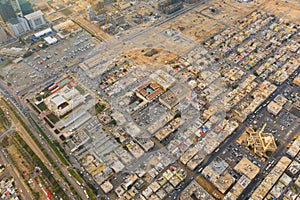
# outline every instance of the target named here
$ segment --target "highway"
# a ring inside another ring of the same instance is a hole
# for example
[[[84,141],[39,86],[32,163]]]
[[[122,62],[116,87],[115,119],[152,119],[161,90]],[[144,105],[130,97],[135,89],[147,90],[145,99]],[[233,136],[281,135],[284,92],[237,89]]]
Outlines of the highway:
[[[65,166],[62,164],[60,160],[53,151],[49,144],[45,141],[44,141],[40,138],[37,130],[36,127],[35,127],[28,123],[28,121],[17,106],[16,106],[14,102],[10,101],[8,101],[13,108],[14,108],[17,113],[19,113],[19,117],[24,121],[28,128],[30,128],[32,132],[42,145],[44,148],[48,150],[48,154],[53,161],[56,161],[56,163],[66,179],[67,179],[72,186],[77,192],[80,195],[81,199],[87,199],[85,193],[83,192],[83,188],[82,188],[78,185],[73,177],[69,177],[68,175],[69,173]],[[50,163],[46,157],[41,151],[37,145],[33,140],[31,137],[23,127],[15,116],[11,113],[11,118],[14,123],[16,127],[20,132],[20,135],[25,141],[32,149],[39,158],[45,163]],[[51,173],[52,172],[54,177],[58,182],[61,186],[61,187],[66,189],[68,193],[67,193],[70,197],[74,196],[70,190],[69,186],[67,184],[63,184],[62,182],[63,180],[58,173],[59,172],[54,169],[54,167],[49,164],[45,164],[45,165]],[[4,96],[9,96],[7,91],[0,87],[0,90]],[[36,128],[33,130],[31,128]]]
[[[81,197],[83,199],[87,199],[84,192],[84,187],[79,185],[78,184],[75,178],[69,176],[69,172],[67,168],[60,160],[56,155],[52,148],[51,147],[43,138],[38,135],[38,131],[35,125],[33,125],[33,126],[36,131],[34,132],[36,137],[39,141],[41,143],[43,143],[43,145],[47,150],[49,155],[52,159],[58,166],[58,167],[68,181]],[[28,113],[29,116],[33,117],[33,119],[38,120],[35,115]],[[33,123],[30,119],[30,124],[34,124]]]
[[[29,190],[28,186],[22,181],[21,181],[19,172],[17,170],[12,163],[3,149],[0,152],[0,154],[1,160],[5,161],[6,165],[6,168],[11,176],[13,177],[16,183],[16,186],[19,190],[20,195],[26,199],[34,199]]]

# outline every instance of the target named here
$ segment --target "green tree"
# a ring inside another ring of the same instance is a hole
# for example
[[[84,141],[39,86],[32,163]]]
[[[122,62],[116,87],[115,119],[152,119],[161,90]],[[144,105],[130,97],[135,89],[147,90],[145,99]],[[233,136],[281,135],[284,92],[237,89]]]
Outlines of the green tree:
[[[258,76],[259,76],[256,70],[254,70],[253,73],[253,75]]]

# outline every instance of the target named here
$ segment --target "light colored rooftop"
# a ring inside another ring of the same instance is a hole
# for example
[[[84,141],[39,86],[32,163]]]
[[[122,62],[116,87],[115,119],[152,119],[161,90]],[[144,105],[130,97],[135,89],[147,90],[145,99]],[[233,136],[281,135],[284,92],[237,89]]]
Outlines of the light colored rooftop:
[[[58,95],[54,97],[50,100],[57,106],[55,107],[60,107],[58,106],[66,102],[66,100],[60,95]]]
[[[249,160],[245,157],[240,160],[240,162],[233,168],[237,171],[240,172],[245,175],[249,178],[252,179],[256,176],[260,169],[259,167],[254,164]]]
[[[42,11],[41,10],[37,10],[39,11],[36,11],[27,15],[23,16],[28,20],[31,20],[36,18],[39,17],[43,16],[44,15]]]

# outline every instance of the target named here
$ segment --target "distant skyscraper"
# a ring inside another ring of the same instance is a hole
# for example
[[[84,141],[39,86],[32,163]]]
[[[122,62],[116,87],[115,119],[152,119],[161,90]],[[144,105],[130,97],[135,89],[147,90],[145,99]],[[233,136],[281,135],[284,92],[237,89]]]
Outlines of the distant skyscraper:
[[[31,4],[29,0],[17,0],[17,2],[19,6],[21,12],[23,16],[27,15],[28,14],[35,12],[34,11]]]
[[[15,36],[17,36],[17,37],[22,35],[28,32],[29,30],[30,32],[30,28],[28,23],[27,20],[21,17],[18,17],[14,20],[10,20],[7,24],[7,25],[11,31],[12,31]]]
[[[104,0],[89,0],[89,2],[93,8],[94,12],[96,15],[101,14],[102,14],[104,6]]]
[[[90,21],[94,20],[96,16],[95,15],[94,9],[93,9],[92,5],[89,4],[88,7],[88,20]]]
[[[8,0],[0,0],[0,15],[3,21],[6,22],[11,21],[9,20],[14,20],[18,17],[17,16],[12,6],[10,1]]]

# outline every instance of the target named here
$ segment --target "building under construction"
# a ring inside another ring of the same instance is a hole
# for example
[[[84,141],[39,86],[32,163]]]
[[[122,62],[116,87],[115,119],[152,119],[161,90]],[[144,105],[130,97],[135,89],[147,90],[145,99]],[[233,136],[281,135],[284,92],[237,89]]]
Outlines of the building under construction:
[[[165,0],[161,2],[158,5],[158,10],[166,14],[171,14],[183,8],[183,1],[181,0]]]

